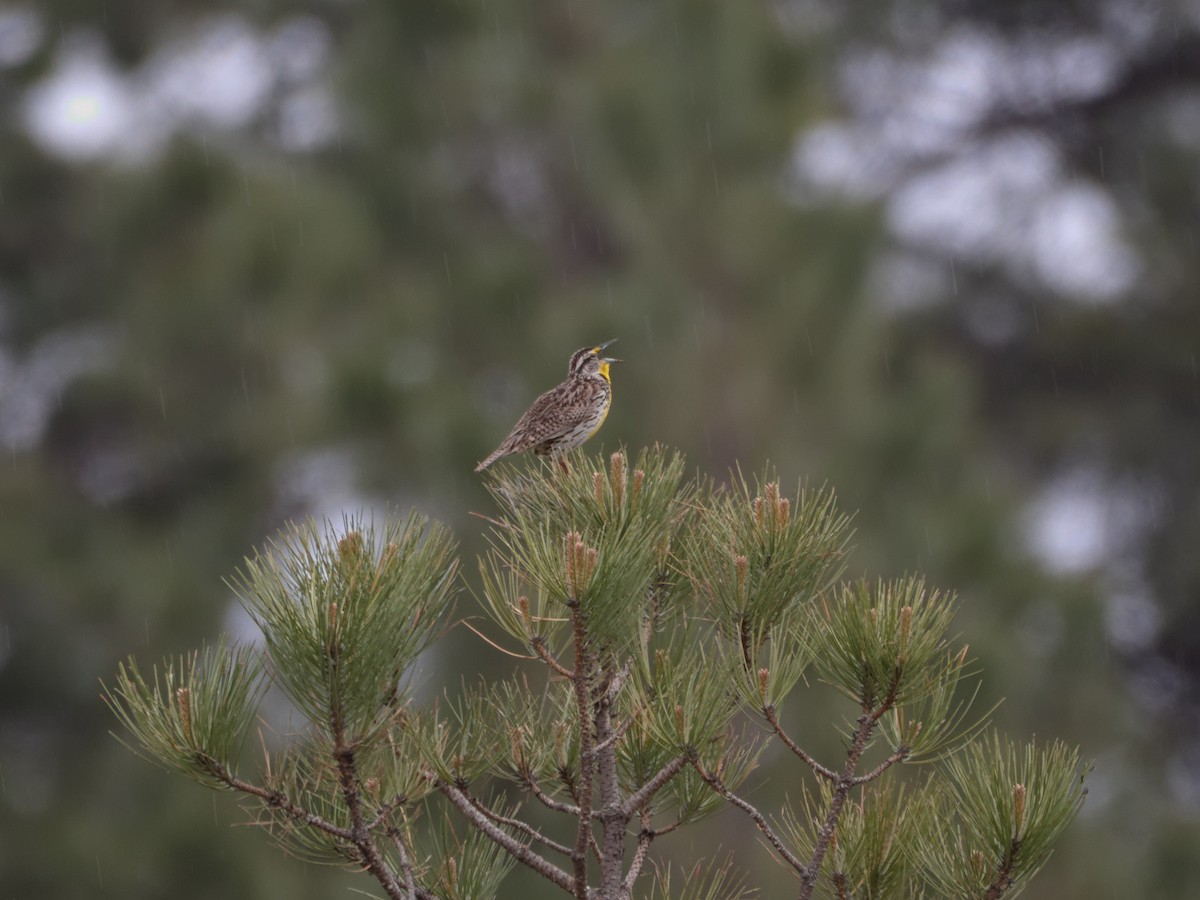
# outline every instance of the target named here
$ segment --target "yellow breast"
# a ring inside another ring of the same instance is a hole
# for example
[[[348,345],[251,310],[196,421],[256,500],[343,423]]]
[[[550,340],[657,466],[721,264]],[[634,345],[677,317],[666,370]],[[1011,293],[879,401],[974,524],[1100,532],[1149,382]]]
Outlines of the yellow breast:
[[[588,435],[589,438],[595,434],[604,423],[611,407],[612,394],[610,389],[608,393],[600,414],[597,419],[594,426],[590,431]]]

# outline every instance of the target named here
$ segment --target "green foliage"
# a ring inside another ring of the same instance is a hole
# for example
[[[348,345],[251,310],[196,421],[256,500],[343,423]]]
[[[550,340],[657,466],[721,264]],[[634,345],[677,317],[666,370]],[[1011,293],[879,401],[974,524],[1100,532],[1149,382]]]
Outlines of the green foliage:
[[[463,688],[455,698],[444,697],[435,710],[426,716],[427,723],[420,731],[424,742],[422,757],[428,760],[440,777],[452,783],[470,783],[498,770],[511,745],[511,734],[504,729],[521,728],[523,720],[496,714],[511,694],[507,682],[496,685],[482,684]]]
[[[893,582],[860,583],[840,589],[823,607],[812,641],[823,647],[814,664],[821,676],[868,711],[885,702],[889,705],[911,703],[938,691],[950,675],[956,680],[962,664],[957,656],[947,657],[947,631],[954,612],[953,599],[935,591],[927,591],[921,578],[911,577]]]
[[[269,672],[310,722],[278,752],[267,749],[258,783],[233,776],[233,757],[250,723],[265,680],[256,655],[219,646],[144,681],[133,662],[121,667],[108,701],[145,753],[211,786],[234,788],[247,796],[255,818],[287,852],[368,871],[394,900],[496,897],[513,864],[522,863],[565,892],[618,900],[638,882],[656,840],[732,805],[799,879],[802,900],[818,889],[839,897],[882,898],[917,895],[925,882],[953,895],[967,884],[994,899],[1026,883],[1079,807],[1078,757],[1061,746],[1019,754],[999,742],[962,746],[981,726],[970,723],[965,647],[954,652],[946,635],[955,605],[917,577],[835,586],[848,522],[827,491],[782,497],[777,480],[763,481],[756,496],[740,478],[729,491],[683,480],[683,458],[655,447],[630,466],[623,450],[604,459],[576,452],[567,471],[549,465],[518,476],[505,467],[490,485],[501,507],[482,569],[484,609],[545,676],[539,681],[522,668],[510,678],[469,683],[422,708],[404,680],[419,653],[439,635],[456,587],[457,564],[448,531],[416,516],[376,526],[349,519],[341,529],[302,524],[252,558],[233,583],[263,633]],[[827,767],[801,746],[829,724],[804,718],[797,734],[786,731],[775,705],[794,694],[810,669],[856,701],[860,710],[842,763]],[[816,781],[815,788],[796,781],[799,804],[774,810],[775,824],[741,793],[767,746],[778,740]],[[683,897],[739,896],[744,887],[727,864],[688,868]],[[917,760],[944,765],[918,785],[896,780],[896,768]],[[674,896],[669,868],[660,868],[651,896]],[[864,759],[882,735],[887,754],[870,769]],[[549,825],[527,811],[537,802],[555,819]],[[593,857],[599,878],[576,860]],[[770,726],[764,739],[745,718]]]
[[[825,866],[826,881],[822,896],[849,896],[870,900],[920,896],[910,846],[915,837],[922,805],[920,794],[908,785],[886,780],[873,785],[843,809]],[[819,781],[815,792],[803,790],[797,803],[785,806],[781,815],[781,826],[795,851],[806,858],[812,854],[816,834],[832,798],[832,787],[828,782]],[[841,882],[840,893],[835,877]]]
[[[706,628],[688,623],[672,629],[670,640],[651,647],[635,664],[627,701],[631,714],[637,715],[650,738],[670,753],[682,748],[705,748],[724,733],[736,709],[731,690],[730,670],[722,658],[713,656],[706,646],[710,632]]]
[[[503,628],[527,641],[540,636],[558,650],[564,644],[566,611],[576,604],[586,617],[597,648],[614,654],[628,651],[640,642],[643,623],[640,605],[649,598],[657,605],[646,613],[655,620],[665,614],[673,539],[688,512],[692,488],[683,486],[684,458],[658,447],[640,452],[631,469],[623,452],[614,453],[607,466],[579,453],[568,457],[570,471],[554,470],[536,475],[513,475],[511,464],[496,466],[496,475],[489,474],[489,488],[502,511],[491,536],[494,549],[484,567],[484,595]]]
[[[233,648],[222,642],[173,661],[169,659],[154,668],[150,680],[143,677],[133,657],[119,666],[114,684],[105,686],[103,698],[130,735],[134,746],[151,759],[209,787],[225,788],[266,686],[256,653],[248,647]]]
[[[414,709],[410,706],[397,715],[394,726],[385,733],[383,740],[359,746],[357,761],[360,768],[367,775],[364,786],[368,801],[377,808],[398,798],[404,798],[403,808],[411,818],[419,814],[422,802],[434,791],[427,776],[430,754],[430,733],[436,729],[436,718],[429,710]]]
[[[725,786],[732,791],[740,790],[756,770],[767,744],[751,731],[737,731],[730,729],[718,740],[701,749],[698,755],[701,765],[707,770],[717,775]],[[674,808],[670,811],[683,825],[695,822],[713,815],[724,809],[726,801],[708,786],[693,768],[687,768],[669,786],[669,796]]]
[[[438,827],[432,830],[432,846],[430,855],[437,863],[431,874],[432,886],[437,896],[446,900],[488,900],[502,896],[501,889],[503,882],[516,862],[498,846],[477,830],[457,828],[448,816],[443,817]],[[511,816],[517,810],[508,808],[504,813]]]
[[[440,633],[456,588],[457,561],[453,557],[453,541],[445,528],[414,515],[405,520],[392,520],[383,529],[349,519],[339,531],[328,524],[321,530],[312,522],[292,527],[265,551],[250,559],[231,584],[262,631],[274,679],[310,720],[335,740],[340,732],[357,741],[372,738],[387,724],[401,698],[402,678],[414,659]]]
[[[733,688],[739,673],[725,657],[711,653],[712,628],[694,619],[680,620],[664,636],[651,642],[644,653],[634,660],[627,690],[620,696],[619,711],[633,722],[618,754],[625,782],[632,789],[645,782],[679,753],[694,754],[706,768],[720,771],[727,785],[736,790],[753,771],[762,747],[745,734],[737,732],[733,723],[737,710]],[[722,802],[690,768],[679,775],[651,810],[657,812],[669,798],[675,814],[684,822],[694,822],[721,809]]]
[[[730,861],[713,857],[705,861],[697,861],[679,871],[671,865],[664,865],[656,871],[646,900],[740,900],[756,896],[754,891],[747,887],[744,877],[736,873]]]
[[[860,800],[847,804],[838,823],[838,830],[831,853],[830,866],[832,871],[842,873],[849,895],[864,900],[886,900],[893,897],[911,897],[916,895],[913,871],[908,851],[914,836],[916,814],[919,802],[905,785],[884,781],[866,792]]]
[[[844,554],[849,537],[849,517],[837,512],[833,490],[800,490],[794,501],[781,494],[779,481],[768,472],[756,479],[753,489],[738,472],[731,487],[708,499],[684,553],[686,569],[697,591],[715,609],[721,629],[742,643],[749,667],[767,636],[786,617],[803,614],[806,604],[834,581],[844,566]]]
[[[931,810],[912,849],[930,886],[941,896],[984,897],[993,888],[1001,889],[1005,897],[1016,896],[1045,863],[1057,838],[1077,814],[1087,794],[1082,782],[1085,770],[1076,751],[1057,741],[1039,747],[1034,740],[1020,746],[996,734],[970,745],[947,760],[946,775],[941,791],[933,795]]]
[[[815,613],[810,603],[790,611],[785,621],[780,622],[766,632],[757,656],[758,668],[746,665],[742,644],[731,640],[723,640],[721,647],[735,673],[733,677],[743,704],[754,710],[781,704],[804,677],[820,648],[812,644],[814,634],[813,617]]]
[[[955,752],[985,727],[996,706],[977,714],[971,709],[979,691],[979,684],[963,686],[963,678],[969,676],[965,645],[961,651],[948,653],[944,665],[930,667],[924,675],[931,683],[912,692],[915,697],[899,703],[879,720],[880,730],[891,746],[906,748],[906,763],[913,764],[939,760]]]
[[[349,829],[352,825],[348,808],[339,786],[336,767],[325,749],[325,742],[310,734],[296,737],[280,751],[271,753],[265,761],[261,776],[264,787],[292,799],[305,809],[338,828]],[[349,843],[324,831],[303,825],[281,807],[269,804],[253,805],[248,804],[252,821],[267,830],[273,843],[289,855],[309,863],[327,865],[344,865],[353,857]]]
[[[506,775],[531,774],[537,781],[547,784],[554,794],[563,789],[557,778],[558,773],[571,770],[578,763],[579,743],[579,725],[574,708],[574,700],[569,691],[557,689],[551,684],[540,690],[533,689],[525,676],[504,680],[494,685],[491,695],[493,707],[489,720],[504,732],[508,750]]]

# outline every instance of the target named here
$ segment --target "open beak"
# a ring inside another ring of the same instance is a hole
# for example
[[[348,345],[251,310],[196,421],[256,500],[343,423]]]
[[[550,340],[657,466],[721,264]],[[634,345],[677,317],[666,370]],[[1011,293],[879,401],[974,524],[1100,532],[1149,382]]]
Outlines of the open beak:
[[[594,352],[598,354],[606,348],[618,340],[614,338],[603,343],[595,348]],[[622,360],[615,358],[602,357],[602,361],[610,363],[623,361]]]

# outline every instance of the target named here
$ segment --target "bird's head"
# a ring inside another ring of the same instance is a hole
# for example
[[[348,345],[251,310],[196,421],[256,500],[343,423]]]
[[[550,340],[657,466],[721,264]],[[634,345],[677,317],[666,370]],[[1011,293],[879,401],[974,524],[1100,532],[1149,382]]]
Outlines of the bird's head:
[[[606,380],[610,380],[610,364],[622,360],[602,356],[602,351],[617,340],[613,339],[597,346],[582,348],[574,353],[569,364],[569,375],[576,377],[587,377],[598,374]]]

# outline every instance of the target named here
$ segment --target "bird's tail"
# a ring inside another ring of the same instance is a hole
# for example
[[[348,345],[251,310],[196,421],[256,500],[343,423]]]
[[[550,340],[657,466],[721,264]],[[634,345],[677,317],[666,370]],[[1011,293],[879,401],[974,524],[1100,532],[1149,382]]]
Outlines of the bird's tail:
[[[503,456],[507,455],[507,451],[502,447],[495,450],[476,466],[474,471],[478,473],[482,471]]]

